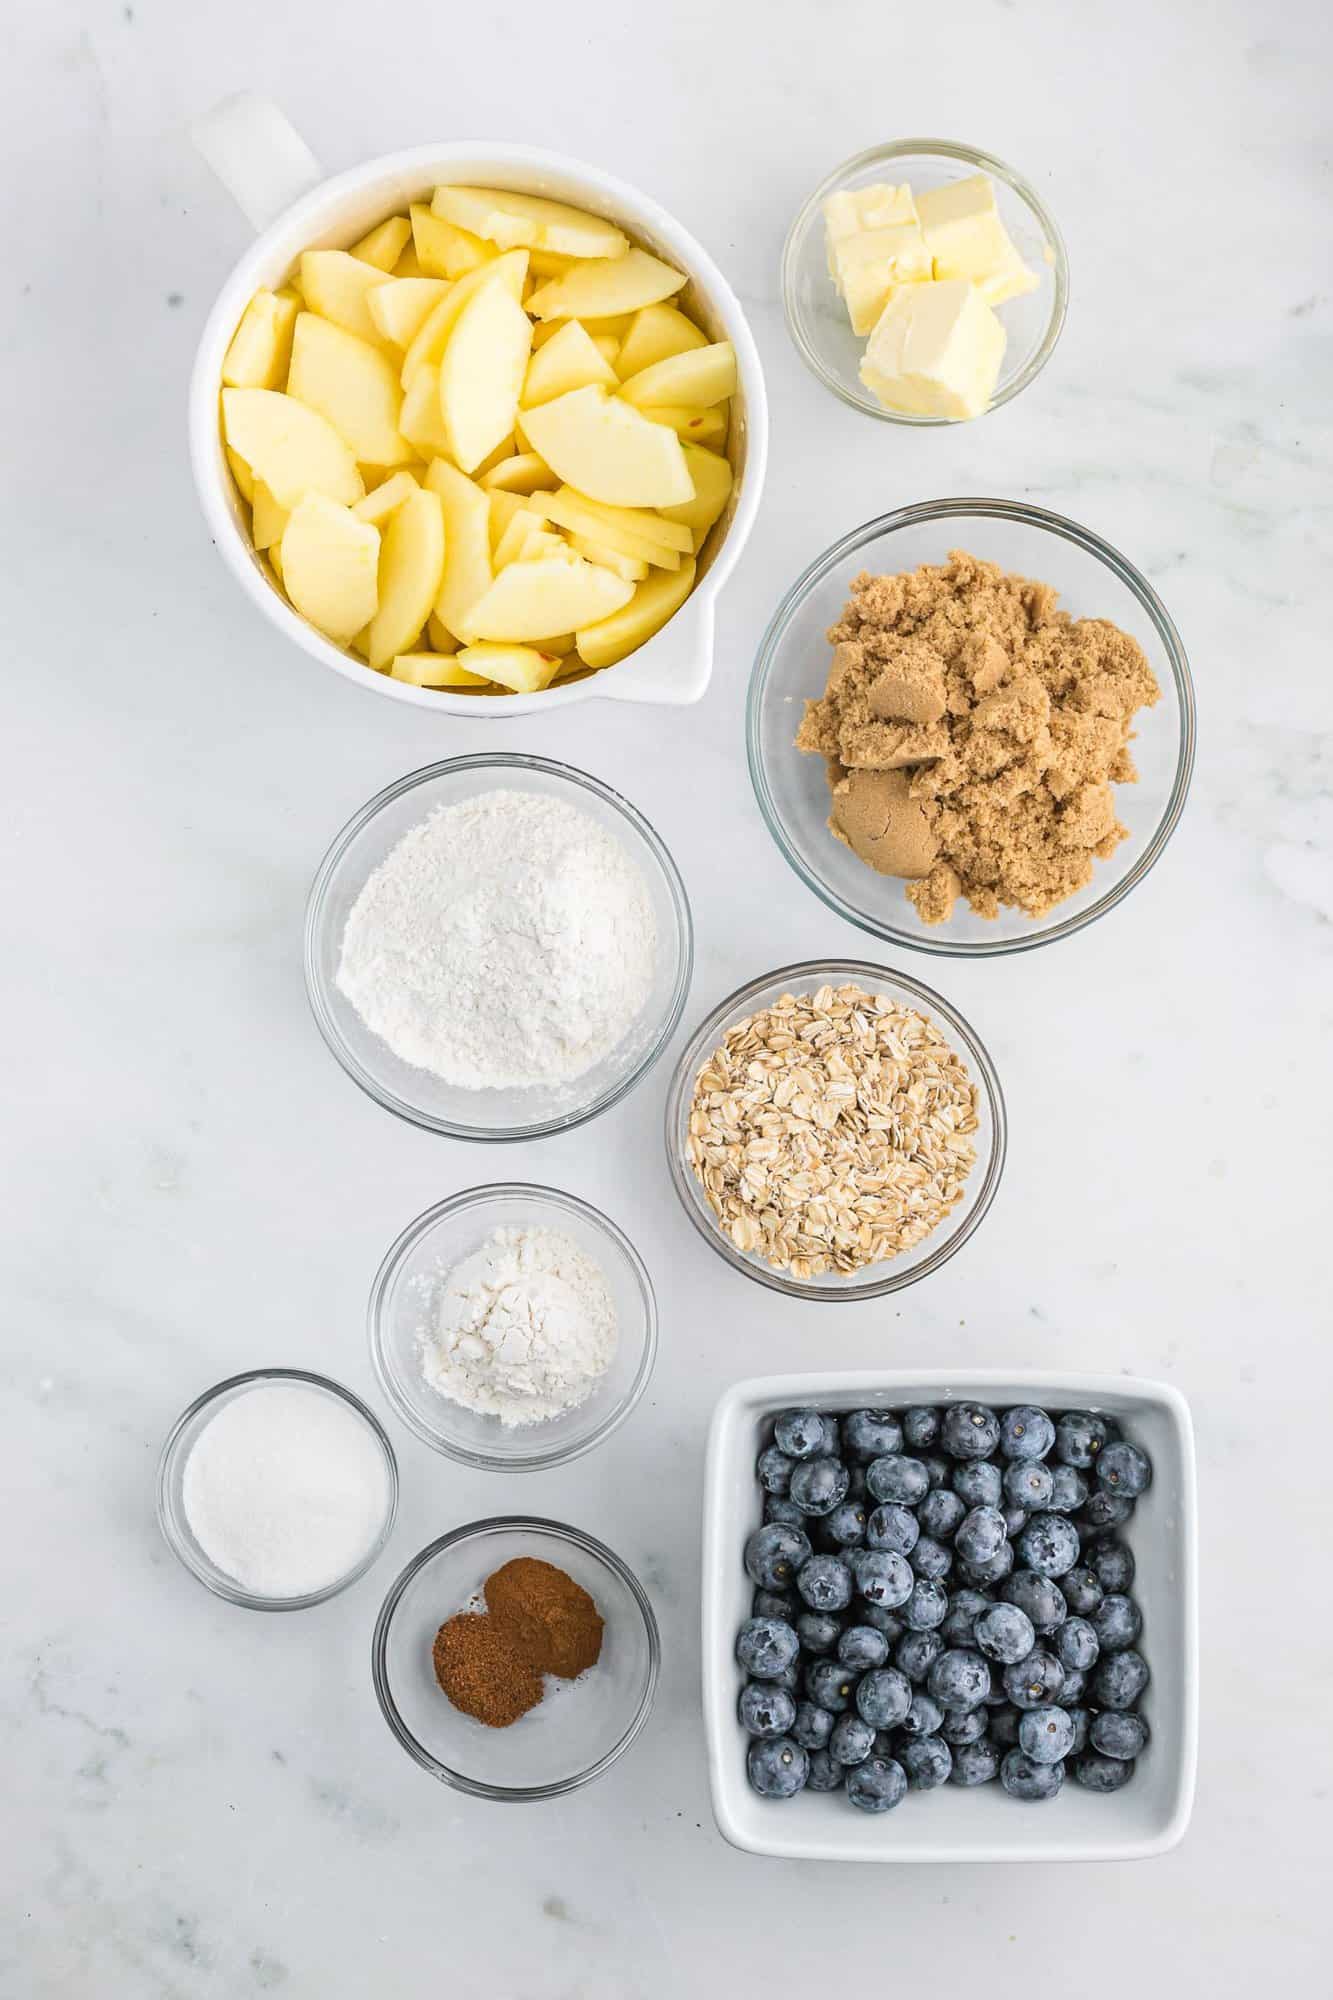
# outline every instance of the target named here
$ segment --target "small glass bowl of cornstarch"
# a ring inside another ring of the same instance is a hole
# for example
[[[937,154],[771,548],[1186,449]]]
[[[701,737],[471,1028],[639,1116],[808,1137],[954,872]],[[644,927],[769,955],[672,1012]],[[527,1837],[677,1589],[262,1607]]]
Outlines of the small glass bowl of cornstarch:
[[[368,802],[338,835],[318,871],[307,906],[304,971],[319,1031],[347,1074],[383,1107],[429,1130],[480,1142],[528,1139],[583,1123],[627,1094],[652,1067],[679,1023],[692,971],[692,924],[683,882],[662,840],[633,806],[602,782],[568,766],[533,756],[492,753],[455,758],[409,774]]]
[[[637,1251],[620,1228],[591,1204],[550,1187],[497,1183],[466,1190],[435,1205],[410,1223],[387,1252],[370,1292],[368,1324],[372,1361],[383,1394],[400,1419],[423,1441],[457,1462],[493,1471],[541,1470],[569,1461],[596,1447],[626,1420],[644,1393],[657,1353],[657,1313],[652,1281]]]

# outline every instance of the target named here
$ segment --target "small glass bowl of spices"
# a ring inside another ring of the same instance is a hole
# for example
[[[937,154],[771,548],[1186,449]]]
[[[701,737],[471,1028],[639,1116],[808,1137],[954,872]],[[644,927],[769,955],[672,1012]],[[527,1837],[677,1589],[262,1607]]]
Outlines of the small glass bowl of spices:
[[[183,1412],[166,1439],[158,1470],[158,1518],[165,1540],[187,1569],[219,1597],[245,1608],[280,1612],[313,1606],[337,1594],[368,1571],[387,1543],[398,1505],[398,1471],[392,1445],[371,1411],[349,1390],[326,1378],[300,1370],[262,1369],[227,1379],[204,1393]]]
[[[631,1745],[650,1713],[660,1666],[660,1640],[651,1604],[635,1576],[612,1550],[577,1528],[534,1517],[504,1517],[466,1525],[428,1545],[402,1572],[385,1598],[373,1637],[372,1672],[381,1711],[404,1750],[427,1772],[459,1791],[496,1800],[537,1800],[576,1790],[602,1774]]]

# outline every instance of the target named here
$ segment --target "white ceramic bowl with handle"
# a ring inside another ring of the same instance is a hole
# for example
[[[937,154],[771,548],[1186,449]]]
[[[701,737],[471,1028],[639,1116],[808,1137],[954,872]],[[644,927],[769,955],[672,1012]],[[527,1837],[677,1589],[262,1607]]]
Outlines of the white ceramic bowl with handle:
[[[190,387],[189,430],[193,472],[209,530],[221,556],[251,600],[276,628],[315,660],[376,693],[442,714],[497,718],[570,705],[595,697],[680,706],[700,699],[708,684],[713,666],[716,600],[753,526],[765,474],[768,423],[766,394],[758,352],[740,304],[715,264],[694,238],[649,197],[600,170],[559,154],[501,141],[471,140],[419,147],[378,158],[328,179],[276,105],[245,94],[225,101],[193,127],[199,149],[260,234],[225,282],[203,330]],[[282,283],[302,250],[348,247],[379,221],[448,182],[489,186],[558,198],[618,222],[637,240],[690,275],[681,299],[712,337],[732,341],[739,372],[727,450],[737,476],[728,508],[704,545],[695,588],[683,606],[653,638],[613,668],[541,693],[481,697],[417,688],[374,672],[320,634],[282,597],[250,542],[239,496],[223,451],[219,425],[220,370],[232,334],[254,291]]]

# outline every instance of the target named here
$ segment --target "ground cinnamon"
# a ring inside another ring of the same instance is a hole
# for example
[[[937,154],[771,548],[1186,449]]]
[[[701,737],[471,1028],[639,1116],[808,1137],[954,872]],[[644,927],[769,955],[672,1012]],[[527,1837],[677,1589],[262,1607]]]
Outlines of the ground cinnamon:
[[[444,1622],[434,1639],[433,1662],[437,1680],[453,1705],[490,1727],[508,1727],[542,1699],[545,1673],[571,1680],[595,1664],[600,1655],[604,1625],[592,1596],[557,1566],[523,1556],[504,1565],[488,1578],[483,1590],[487,1611],[461,1613]]]

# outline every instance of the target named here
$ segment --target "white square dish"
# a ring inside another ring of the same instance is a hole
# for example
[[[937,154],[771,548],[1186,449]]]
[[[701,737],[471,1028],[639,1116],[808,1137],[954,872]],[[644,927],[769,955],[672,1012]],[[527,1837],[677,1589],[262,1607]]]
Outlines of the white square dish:
[[[1123,1376],[1011,1372],[885,1370],[750,1378],[734,1385],[720,1398],[710,1429],[705,1477],[702,1598],[703,1698],[713,1806],[720,1831],[732,1845],[751,1852],[788,1858],[916,1863],[1126,1860],[1162,1854],[1182,1839],[1192,1810],[1197,1756],[1198,1682],[1196,1482],[1193,1430],[1186,1399],[1171,1385]],[[1095,1795],[1069,1783],[1051,1803],[1025,1805],[993,1785],[910,1794],[898,1809],[882,1817],[859,1814],[841,1795],[804,1793],[784,1803],[761,1799],[748,1787],[744,1735],[735,1710],[742,1677],[733,1656],[736,1631],[749,1612],[753,1588],[741,1562],[745,1538],[761,1519],[761,1492],[753,1471],[768,1419],[788,1406],[834,1411],[973,1398],[996,1407],[1028,1401],[1051,1410],[1092,1409],[1116,1418],[1151,1457],[1155,1476],[1125,1532],[1138,1562],[1134,1590],[1145,1618],[1142,1648],[1153,1676],[1142,1706],[1153,1736],[1131,1783],[1113,1795]]]

